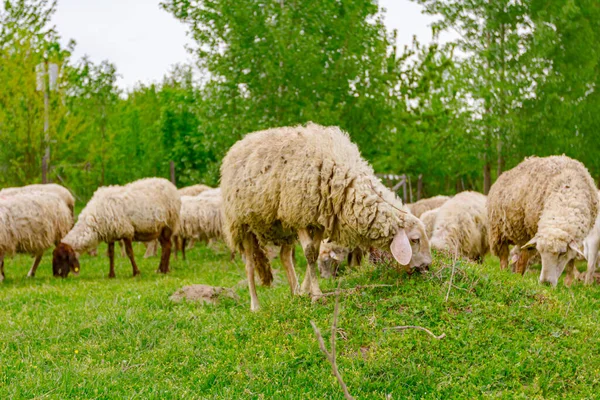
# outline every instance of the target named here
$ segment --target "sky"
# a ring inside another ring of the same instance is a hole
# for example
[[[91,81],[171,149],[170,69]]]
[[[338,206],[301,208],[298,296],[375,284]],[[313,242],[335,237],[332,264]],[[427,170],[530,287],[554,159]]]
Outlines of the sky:
[[[120,75],[118,83],[121,88],[130,89],[138,82],[146,83],[159,82],[174,64],[192,61],[192,56],[186,51],[185,44],[191,44],[191,40],[186,34],[186,27],[165,11],[159,7],[159,0],[58,0],[58,8],[53,21],[66,44],[69,39],[73,39],[78,43],[73,57],[78,58],[88,55],[95,64],[106,59],[115,64]],[[379,0],[380,5],[387,9],[385,22],[389,29],[398,29],[398,41],[400,45],[410,45],[413,35],[417,35],[421,42],[428,43],[431,39],[431,30],[429,25],[433,22],[432,18],[421,13],[422,7],[407,0]]]

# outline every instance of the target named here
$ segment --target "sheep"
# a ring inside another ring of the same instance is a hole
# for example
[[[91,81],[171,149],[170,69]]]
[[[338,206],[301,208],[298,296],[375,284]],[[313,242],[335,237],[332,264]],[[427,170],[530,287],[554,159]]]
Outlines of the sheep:
[[[363,257],[363,250],[359,247],[352,250],[338,244],[325,240],[321,242],[318,260],[318,264],[319,272],[322,278],[328,278],[335,277],[340,264],[346,259],[350,267],[355,267],[360,265]]]
[[[57,184],[52,183],[48,184],[34,184],[21,187],[15,187],[7,188],[0,190],[0,196],[11,196],[22,193],[33,192],[52,193],[56,195],[65,202],[65,203],[73,215],[74,212],[75,198],[67,188]]]
[[[322,296],[316,274],[316,266],[321,240],[326,237],[344,246],[352,248],[359,246],[389,248],[399,263],[407,268],[424,268],[431,263],[429,245],[422,222],[402,208],[402,203],[375,177],[372,167],[362,158],[356,145],[351,142],[347,134],[337,127],[325,127],[310,123],[305,126],[275,128],[249,134],[232,146],[223,160],[221,168],[221,184],[224,214],[224,233],[229,246],[244,254],[251,301],[251,311],[259,310],[254,277],[255,268],[263,284],[270,285],[272,278],[271,268],[262,248],[268,241],[281,246],[280,257],[286,272],[292,294],[307,293],[316,299]],[[294,243],[298,237],[309,265],[303,283],[299,288],[291,256]]]
[[[199,195],[195,196],[181,196],[180,227],[177,236],[181,241],[182,256],[185,261],[185,248],[188,240],[193,239],[203,241],[207,241],[223,237],[222,226],[222,198],[220,188],[205,191]]]
[[[60,243],[61,239],[66,235],[73,225],[73,214],[62,198],[53,193],[46,192],[26,191],[28,192],[12,193],[8,196],[0,195],[0,281],[4,281],[4,260],[6,256],[12,256],[16,253],[32,254],[35,258],[34,262],[27,276],[34,277],[45,250]],[[76,275],[79,271],[79,265],[74,261],[71,266],[72,270]]]
[[[419,219],[423,213],[430,210],[440,207],[451,198],[447,196],[439,195],[430,198],[422,199],[416,202],[411,204],[406,204],[411,213]]]
[[[488,251],[489,247],[487,237],[487,231],[486,196],[478,192],[466,191],[458,194],[441,206],[437,214],[430,243],[432,248],[443,250],[480,262]]]
[[[208,190],[212,190],[213,188],[209,186],[201,184],[198,184],[190,186],[178,189],[180,196],[195,196],[200,194]]]
[[[585,276],[585,284],[588,285],[594,282],[594,274],[597,266],[598,258],[598,253],[600,250],[600,214],[599,214],[592,229],[584,241],[584,255],[587,261],[587,270]],[[598,192],[598,193],[600,197],[600,192]]]
[[[141,274],[134,260],[132,241],[149,241],[158,238],[162,246],[161,259],[157,272],[168,273],[171,248],[171,236],[178,230],[181,201],[175,186],[166,179],[158,178],[146,178],[121,186],[108,186],[97,189],[92,198],[80,214],[77,222],[73,228],[63,239],[60,247],[54,250],[53,261],[57,267],[65,271],[64,266],[69,265],[74,255],[95,246],[101,241],[107,242],[110,262],[109,278],[115,278],[114,263],[114,242],[123,239],[127,255],[132,265],[134,277]]]
[[[516,272],[516,269],[523,251],[521,249],[519,246],[513,246],[509,254],[509,264],[513,272]],[[536,250],[531,250],[527,255],[527,262],[524,267],[527,272],[530,266],[541,263],[541,259],[539,254]]]
[[[437,215],[438,212],[440,208],[439,207],[426,211],[420,215],[419,219],[424,223],[426,230],[427,236],[431,239]]]
[[[502,270],[508,268],[509,244],[519,245],[523,251],[515,270],[523,274],[533,247],[539,252],[542,260],[542,266],[539,282],[555,285],[566,266],[567,274],[565,285],[570,285],[574,276],[574,261],[576,254],[581,253],[578,247],[590,231],[598,214],[598,194],[593,180],[583,164],[563,155],[540,158],[536,157],[527,158],[514,168],[503,173],[491,188],[488,196],[489,242],[493,254],[499,256]]]

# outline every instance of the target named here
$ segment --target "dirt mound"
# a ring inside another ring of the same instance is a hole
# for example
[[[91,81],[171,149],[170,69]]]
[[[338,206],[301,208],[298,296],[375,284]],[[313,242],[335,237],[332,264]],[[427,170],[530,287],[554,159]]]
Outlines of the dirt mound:
[[[196,284],[195,285],[185,286],[174,293],[170,298],[171,301],[178,302],[182,301],[184,299],[188,301],[195,301],[207,304],[216,304],[220,298],[227,297],[235,300],[239,300],[239,296],[230,288],[209,286],[210,285]]]

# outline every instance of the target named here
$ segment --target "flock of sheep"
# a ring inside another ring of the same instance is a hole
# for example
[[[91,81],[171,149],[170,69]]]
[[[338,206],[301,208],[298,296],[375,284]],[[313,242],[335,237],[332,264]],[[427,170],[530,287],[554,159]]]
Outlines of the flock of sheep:
[[[249,134],[232,146],[222,163],[220,188],[214,189],[199,185],[177,190],[173,184],[163,178],[147,178],[122,186],[100,187],[73,224],[74,198],[67,189],[53,183],[0,190],[0,280],[4,280],[4,257],[19,253],[29,253],[36,257],[28,276],[34,276],[44,251],[54,246],[52,265],[54,275],[63,277],[80,271],[78,255],[95,250],[99,242],[108,242],[109,277],[114,277],[114,243],[121,242],[131,262],[134,276],[139,274],[132,247],[132,241],[148,242],[147,256],[160,244],[161,254],[158,272],[168,273],[173,242],[184,252],[189,240],[224,239],[232,250],[240,252],[245,263],[252,310],[259,310],[255,273],[263,285],[270,285],[273,279],[271,267],[272,249],[277,249],[293,295],[306,293],[316,299],[322,295],[317,277],[317,269],[323,278],[334,275],[340,262],[347,257],[351,265],[360,264],[363,253],[387,252],[409,272],[427,269],[432,260],[430,247],[480,262],[489,251],[499,257],[503,270],[512,262],[514,271],[522,273],[535,257],[541,257],[540,282],[556,285],[563,270],[567,270],[566,284],[570,284],[576,273],[574,262],[578,255],[589,260],[585,283],[592,283],[600,241],[600,224],[597,220],[599,195],[591,175],[581,163],[565,156],[531,157],[500,176],[488,195],[467,191],[452,197],[439,196],[405,205],[377,179],[371,166],[362,158],[356,145],[338,127],[325,127],[310,123],[305,126],[276,128]],[[300,285],[295,271],[293,249],[299,239],[308,264],[304,279]]]

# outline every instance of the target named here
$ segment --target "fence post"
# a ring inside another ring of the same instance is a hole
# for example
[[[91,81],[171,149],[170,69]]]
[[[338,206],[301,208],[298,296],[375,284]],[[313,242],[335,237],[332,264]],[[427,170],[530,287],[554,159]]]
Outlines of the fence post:
[[[174,186],[175,184],[176,186],[175,168],[175,166],[174,161],[170,161],[170,179]]]
[[[420,173],[418,177],[417,188],[417,201],[421,199],[423,195],[423,175],[421,174]]]

